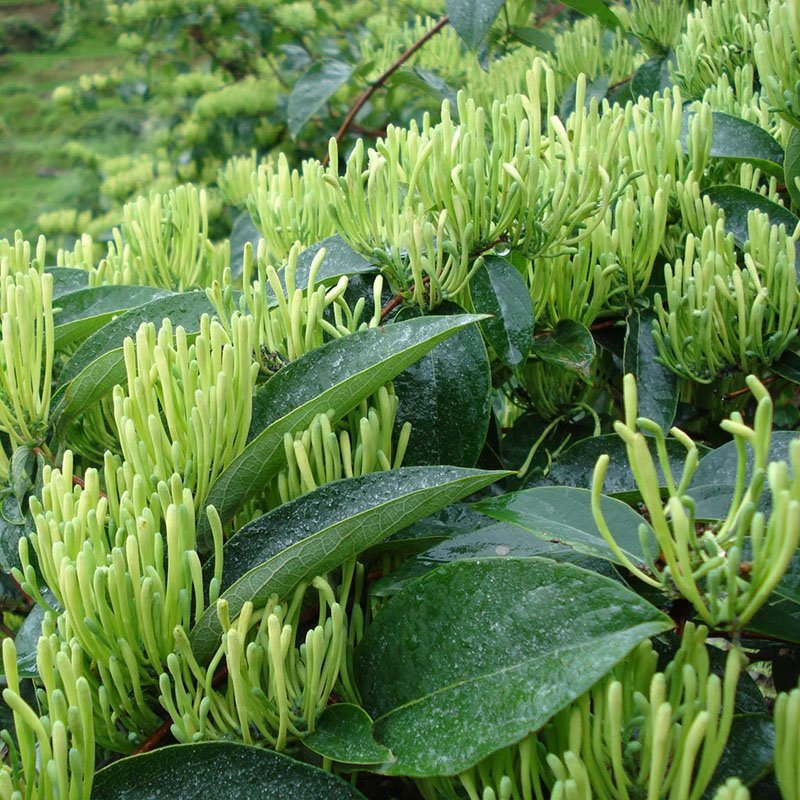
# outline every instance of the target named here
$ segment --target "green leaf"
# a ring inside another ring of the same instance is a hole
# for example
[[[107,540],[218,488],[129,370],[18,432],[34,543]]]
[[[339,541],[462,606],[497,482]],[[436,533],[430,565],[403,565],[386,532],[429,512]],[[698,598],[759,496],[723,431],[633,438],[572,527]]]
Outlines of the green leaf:
[[[332,800],[364,800],[364,796],[349,784],[329,773],[281,754],[258,747],[229,742],[204,742],[192,744],[167,746],[148,753],[124,758],[98,771],[95,776],[90,800],[205,800],[209,798],[223,798],[227,800]]]
[[[361,707],[351,703],[340,703],[328,707],[317,721],[315,730],[304,737],[303,742],[311,751],[342,764],[361,765],[378,765],[391,762],[394,758],[390,750],[376,742],[372,734],[373,721]]]
[[[287,118],[290,135],[295,138],[304,126],[336,91],[348,81],[353,71],[353,66],[334,59],[323,59],[311,65],[296,82],[289,96]]]
[[[283,434],[305,429],[318,413],[332,412],[334,419],[338,419],[446,338],[482,318],[476,315],[456,315],[443,317],[423,317],[359,332],[328,343],[282,368],[255,397],[248,445],[211,486],[207,504],[214,505],[223,520],[227,520],[276,473],[284,462]],[[201,533],[209,530],[204,513],[199,522]]]
[[[474,509],[502,522],[518,525],[542,540],[565,545],[592,557],[608,560],[618,564],[622,563],[606,542],[595,523],[591,507],[591,490],[568,487],[537,487],[486,499],[473,505]],[[658,549],[652,529],[642,516],[620,500],[601,495],[601,509],[620,549],[637,565],[644,565],[647,560],[639,533],[640,526],[644,526],[649,543],[648,551],[651,558],[657,555]]]
[[[734,116],[720,112],[712,112],[713,130],[710,151],[712,157],[726,158],[739,162],[748,162],[758,167],[767,174],[782,177],[783,173],[784,152],[782,147],[766,130],[755,124]],[[691,122],[696,115],[695,111],[685,111],[682,120],[681,142],[684,153],[688,153],[687,143]]]
[[[765,605],[761,607],[746,627],[747,631],[795,644],[800,644],[800,604],[775,593]]]
[[[108,322],[115,316],[158,299],[174,295],[171,292],[147,286],[100,286],[81,290],[60,296],[54,316],[55,330],[55,344],[58,349],[63,348],[89,336]]]
[[[450,23],[469,48],[474,50],[481,44],[496,18],[505,0],[447,0],[446,7]]]
[[[750,210],[755,209],[767,215],[772,225],[784,225],[787,233],[791,235],[800,221],[792,212],[757,193],[740,187],[729,185],[722,185],[709,188],[704,193],[710,200],[721,208],[725,214],[725,227],[727,231],[733,233],[735,244],[742,249],[748,240],[747,216]],[[798,278],[800,279],[800,240],[796,244]]]
[[[8,492],[0,498],[0,570],[4,572],[10,572],[12,568],[21,566],[18,549],[19,540],[27,533],[26,527],[27,521],[24,510],[20,502],[12,493]]]
[[[37,604],[32,607],[18,631],[14,640],[17,659],[17,668],[21,678],[38,678],[37,655],[38,641],[42,634],[42,625],[45,613],[43,607]]]
[[[611,9],[601,0],[563,0],[563,4],[570,7],[587,16],[594,16],[598,18],[600,22],[609,27],[623,27],[619,19]]]
[[[411,423],[411,433],[404,460],[407,465],[450,464],[461,466],[473,466],[481,453],[489,426],[491,377],[489,359],[478,327],[472,326],[444,341],[394,379],[394,388],[399,401],[396,422],[397,428],[407,421]]]
[[[396,762],[382,766],[384,773],[419,777],[456,774],[503,747],[517,743],[590,688],[644,639],[672,628],[671,620],[619,583],[571,565],[538,558],[524,559],[509,558],[449,563],[410,584],[382,608],[355,652],[355,673],[364,708],[374,720],[374,738],[394,753]]]
[[[688,493],[691,497],[693,491],[693,487],[714,484],[727,484],[736,485],[737,457],[735,443],[731,441],[707,453],[701,461],[693,477]],[[798,434],[790,431],[773,431],[768,454],[769,461],[789,461],[789,445],[794,439],[798,438]],[[746,444],[747,460],[746,479],[749,480],[752,471],[753,453],[751,446]]]
[[[508,473],[464,469],[456,467],[408,467],[331,483],[280,507],[245,526],[226,543],[224,550],[221,596],[228,600],[231,618],[235,618],[245,602],[251,600],[257,604],[272,595],[287,596],[303,579],[327,572],[395,532],[495,481]],[[204,662],[212,656],[223,633],[214,607],[208,609],[192,630],[190,637],[196,657]],[[208,564],[205,571],[209,577],[213,572],[213,564]]]
[[[113,388],[115,384],[125,382],[125,371],[122,346],[125,338],[134,336],[142,323],[151,322],[158,326],[167,316],[172,322],[174,327],[182,326],[189,332],[199,331],[199,321],[203,313],[214,314],[214,308],[203,291],[194,291],[160,298],[130,310],[103,326],[82,343],[67,363],[59,378],[60,389],[52,401],[51,424],[62,431],[70,421]]]
[[[616,495],[623,499],[632,499],[638,496],[638,490],[630,468],[624,443],[615,433],[583,439],[566,449],[558,458],[549,473],[546,480],[547,484],[562,486],[585,487],[591,485],[595,465],[600,455],[607,454],[611,457],[604,485],[603,492],[610,495]],[[670,467],[674,476],[679,476],[682,472],[686,450],[676,439],[668,438],[666,443]],[[660,465],[656,464],[660,487],[666,485]],[[708,452],[707,448],[699,447],[701,456]]]
[[[540,29],[526,26],[513,26],[510,31],[512,37],[522,43],[536,48],[544,52],[555,53],[555,43],[552,37],[541,30]]]
[[[708,790],[703,796],[709,800],[714,797],[715,790],[729,778],[738,777],[746,786],[751,786],[764,777],[771,769],[774,754],[775,732],[773,720],[769,715],[762,713],[734,714],[730,735]]]
[[[642,97],[651,97],[657,92],[661,92],[672,85],[670,74],[670,66],[675,56],[671,54],[667,56],[653,56],[636,70],[631,79],[631,90],[634,98]]]
[[[797,179],[800,178],[800,129],[794,127],[790,134],[785,153],[784,166],[784,180],[793,205],[797,208],[800,208],[800,186],[798,186]]]
[[[559,366],[587,377],[596,352],[595,342],[590,332],[584,325],[572,320],[561,320],[554,330],[534,336],[531,348],[531,355],[541,360],[554,365]]]
[[[792,350],[786,350],[781,355],[779,359],[770,365],[770,369],[779,376],[796,384],[800,384],[800,355]]]
[[[534,327],[533,309],[526,283],[518,271],[505,259],[493,256],[485,257],[483,268],[475,273],[470,284],[470,292],[475,312],[494,315],[480,324],[486,340],[503,363],[512,368],[519,366],[527,358]]]
[[[230,237],[231,276],[234,280],[241,277],[243,271],[244,249],[247,243],[252,243],[254,257],[256,255],[258,246],[262,236],[261,232],[254,224],[248,211],[244,211],[235,218]]]
[[[658,352],[653,335],[653,322],[655,315],[651,312],[644,312],[633,308],[628,317],[623,362],[623,373],[632,373],[637,379],[639,406],[639,416],[648,418],[654,421],[666,432],[671,427],[677,410],[678,398],[678,379],[672,371],[655,360]]]
[[[88,287],[89,272],[79,268],[51,267],[44,270],[53,276],[53,296],[54,306],[56,300],[63,296]]]

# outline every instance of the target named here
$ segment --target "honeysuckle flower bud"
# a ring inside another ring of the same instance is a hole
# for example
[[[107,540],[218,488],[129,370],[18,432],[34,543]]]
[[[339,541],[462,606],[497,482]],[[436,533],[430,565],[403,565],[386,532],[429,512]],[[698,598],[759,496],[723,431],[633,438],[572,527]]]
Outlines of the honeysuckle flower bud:
[[[800,796],[800,687],[788,693],[782,693],[777,696],[774,710],[776,739],[775,744],[775,774],[784,800],[798,800]]]
[[[683,474],[677,483],[669,466],[664,434],[654,422],[638,417],[635,381],[632,375],[625,376],[625,422],[615,423],[615,429],[625,443],[630,465],[656,537],[661,565],[651,552],[645,564],[634,564],[619,548],[600,508],[602,485],[610,459],[602,455],[596,466],[592,489],[592,509],[599,531],[625,567],[647,584],[684,596],[708,625],[736,630],[744,626],[770,597],[800,545],[800,494],[786,462],[768,462],[772,423],[772,401],[766,389],[751,375],[746,381],[758,404],[752,429],[736,412],[720,426],[734,437],[740,466],[728,513],[721,523],[698,534],[689,484],[697,464],[697,448],[689,437],[674,427],[670,432],[688,449]],[[649,432],[667,485],[667,499],[663,502],[651,446],[641,431]],[[768,517],[755,511],[765,483],[769,486],[773,504]],[[800,439],[789,446],[789,461],[793,470],[800,468]],[[754,452],[749,481],[745,479],[746,443]],[[750,560],[745,571],[741,558],[746,551]]]
[[[800,2],[796,0],[771,0],[768,15],[761,15],[752,21],[755,43],[752,49],[763,91],[772,106],[794,126],[800,126],[800,90],[797,79],[800,69]]]
[[[50,402],[54,354],[53,287],[52,275],[41,272],[35,265],[15,272],[14,265],[30,258],[24,243],[17,239],[17,246],[0,260],[0,430],[6,434],[13,449],[22,445],[40,445],[46,431]]]

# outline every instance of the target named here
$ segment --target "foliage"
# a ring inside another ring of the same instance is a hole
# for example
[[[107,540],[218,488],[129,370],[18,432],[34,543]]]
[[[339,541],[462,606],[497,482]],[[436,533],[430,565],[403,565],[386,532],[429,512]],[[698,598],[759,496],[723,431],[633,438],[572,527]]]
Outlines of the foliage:
[[[3,631],[4,715],[1,798],[178,797],[421,797],[427,800],[581,800],[800,797],[800,476],[796,385],[800,383],[797,172],[799,0],[714,0],[707,4],[570,1],[573,11],[523,2],[292,4],[138,0],[108,6],[139,66],[58,94],[72,104],[136,80],[166,100],[159,155],[106,187],[121,205],[103,243],[86,231],[51,262],[46,239],[0,241],[0,557],[13,582]],[[343,121],[330,139],[326,117]]]

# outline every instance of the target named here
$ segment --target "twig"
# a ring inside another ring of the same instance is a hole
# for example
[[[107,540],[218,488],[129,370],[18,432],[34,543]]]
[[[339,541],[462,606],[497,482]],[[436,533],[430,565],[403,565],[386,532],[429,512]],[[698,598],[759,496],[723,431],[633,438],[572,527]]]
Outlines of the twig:
[[[396,71],[423,46],[449,23],[449,17],[445,15],[424,35],[407,49],[374,81],[366,89],[359,97],[346,116],[335,136],[336,142],[340,143],[351,127],[358,113],[374,94],[388,79]],[[322,162],[325,167],[329,161],[327,153]]]
[[[747,387],[743,387],[743,388],[727,394],[722,397],[722,399],[727,401],[748,393],[751,390]],[[764,385],[768,385],[776,380],[777,376],[773,375],[763,379],[761,382]]]
[[[536,21],[534,27],[539,28],[543,27],[548,22],[567,8],[564,4],[559,2],[555,4],[542,14]]]

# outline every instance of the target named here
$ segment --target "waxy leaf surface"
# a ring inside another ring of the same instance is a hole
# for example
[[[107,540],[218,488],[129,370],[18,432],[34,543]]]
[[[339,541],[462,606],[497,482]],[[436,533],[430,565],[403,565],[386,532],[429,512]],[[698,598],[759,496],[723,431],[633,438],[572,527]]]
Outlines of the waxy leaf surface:
[[[537,487],[490,498],[474,504],[475,510],[503,522],[519,526],[543,541],[567,545],[577,551],[596,558],[606,559],[618,564],[622,563],[606,542],[595,523],[591,507],[591,490],[566,487]],[[647,562],[639,534],[639,527],[644,524],[650,545],[648,549],[650,557],[657,555],[657,547],[652,529],[642,516],[620,500],[601,495],[601,510],[616,542],[624,553],[638,566]]]
[[[237,616],[245,602],[252,601],[257,605],[271,595],[286,596],[303,580],[327,572],[395,532],[488,485],[508,473],[440,466],[436,467],[409,467],[333,482],[279,507],[245,526],[227,542],[224,548],[221,595],[228,601],[232,620]],[[192,648],[200,661],[208,660],[217,648],[222,632],[216,609],[208,609],[191,632]],[[206,576],[213,574],[213,564],[207,564]]]
[[[441,567],[409,585],[384,606],[356,650],[355,675],[365,709],[374,720],[374,738],[393,752],[396,761],[381,767],[388,774],[426,776],[459,773],[500,748],[517,743],[592,686],[640,642],[673,626],[667,617],[619,583],[571,565],[538,558],[455,562]]]
[[[485,37],[503,5],[505,0],[447,0],[446,7],[450,22],[469,48],[476,49]]]
[[[167,746],[151,752],[122,759],[100,770],[95,777],[90,800],[245,800],[364,800],[364,796],[349,784],[327,772],[266,749],[229,742],[205,742],[192,744]]]
[[[423,317],[360,332],[330,342],[282,368],[255,397],[248,445],[220,476],[211,488],[207,502],[215,506],[223,520],[227,520],[279,470],[285,459],[283,441],[284,434],[305,429],[317,414],[332,411],[334,419],[338,419],[446,338],[481,318],[475,315]],[[208,530],[204,514],[201,518],[201,530]]]

